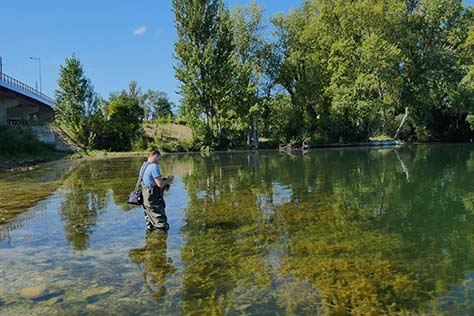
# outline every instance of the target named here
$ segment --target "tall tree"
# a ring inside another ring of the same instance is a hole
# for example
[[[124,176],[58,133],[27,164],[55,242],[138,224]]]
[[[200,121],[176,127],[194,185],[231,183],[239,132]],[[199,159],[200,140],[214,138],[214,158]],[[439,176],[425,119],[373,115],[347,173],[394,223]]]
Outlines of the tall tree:
[[[237,117],[237,126],[248,133],[252,130],[252,143],[254,147],[258,147],[258,125],[259,117],[262,111],[262,101],[258,92],[263,79],[263,54],[266,43],[263,36],[264,28],[262,21],[263,7],[257,5],[255,1],[253,1],[246,7],[238,6],[232,10],[231,15],[233,33],[234,51],[235,75],[234,93],[235,97],[234,106]],[[248,144],[251,137],[248,134]]]
[[[328,53],[328,40],[329,34],[322,23],[317,2],[304,2],[303,7],[286,16],[279,14],[272,21],[275,27],[276,44],[273,50],[274,61],[273,66],[276,70],[270,69],[275,82],[283,87],[289,95],[293,110],[293,124],[287,132],[288,139],[299,140],[318,135],[318,130],[329,131],[323,127],[329,124],[329,99],[324,90],[328,86],[329,78],[327,71]]]
[[[387,129],[387,110],[399,105],[400,83],[400,66],[404,60],[399,46],[400,27],[404,21],[404,4],[397,0],[382,1],[376,0],[347,2],[347,1],[314,0],[305,2],[301,8],[287,16],[278,16],[274,21],[278,35],[280,63],[278,65],[280,74],[275,78],[288,92],[295,110],[301,117],[300,138],[310,138],[314,141],[355,140],[367,139],[373,132],[379,132],[377,122],[382,121],[383,129]]]
[[[85,77],[83,67],[79,59],[73,54],[70,58],[66,58],[65,65],[60,66],[60,72],[58,82],[58,88],[55,92],[56,99],[54,108],[55,112],[55,122],[59,128],[63,130],[69,138],[79,145],[85,148],[90,148],[93,146],[95,137],[94,124],[96,120],[96,116],[100,114],[98,106],[97,98],[90,80]]]
[[[472,91],[466,88],[464,80],[472,64],[472,58],[465,58],[464,52],[465,44],[469,39],[469,31],[473,26],[472,9],[464,6],[461,0],[420,0],[407,10],[409,15],[406,25],[411,34],[405,38],[403,48],[408,57],[408,61],[405,67],[403,97],[402,101],[405,106],[410,108],[413,115],[410,121],[411,128],[414,132],[414,138],[422,140],[434,140],[465,139],[468,134],[468,125],[465,120],[469,111],[473,106]]]
[[[201,116],[203,116],[208,129],[216,136],[220,136],[222,132],[223,117],[229,104],[229,97],[231,93],[232,65],[232,35],[228,11],[221,0],[173,0],[173,4],[178,38],[175,44],[175,56],[179,62],[175,68],[177,78],[181,83],[179,90],[182,97],[182,103],[183,111],[188,118],[194,130],[202,128]]]

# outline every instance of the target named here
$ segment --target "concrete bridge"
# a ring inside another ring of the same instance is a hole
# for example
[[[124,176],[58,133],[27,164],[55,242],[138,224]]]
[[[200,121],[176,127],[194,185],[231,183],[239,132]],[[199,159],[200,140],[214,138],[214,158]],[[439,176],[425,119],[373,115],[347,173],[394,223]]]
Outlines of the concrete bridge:
[[[52,122],[54,118],[53,100],[39,91],[5,74],[0,72],[0,124],[21,125],[43,125],[49,122]]]

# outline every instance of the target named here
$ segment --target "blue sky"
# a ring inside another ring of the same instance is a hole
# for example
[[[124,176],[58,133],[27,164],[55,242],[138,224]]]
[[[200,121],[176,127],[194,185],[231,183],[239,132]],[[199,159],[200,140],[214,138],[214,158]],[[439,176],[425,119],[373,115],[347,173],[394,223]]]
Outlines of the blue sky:
[[[65,58],[75,53],[84,65],[86,76],[91,79],[98,93],[105,98],[110,92],[127,88],[130,80],[136,80],[143,89],[158,89],[166,92],[175,103],[180,99],[176,92],[178,83],[174,77],[173,47],[176,36],[174,26],[174,18],[171,9],[171,0],[145,0],[141,1],[91,0],[74,1],[54,0],[35,1],[31,0],[3,0],[0,9],[0,30],[1,28],[0,54],[3,58],[3,72],[34,87],[39,78],[37,61],[30,60],[30,56],[41,57],[43,92],[53,97],[59,69]],[[302,0],[257,0],[257,3],[264,5],[267,17],[301,6]],[[250,0],[226,0],[227,5],[248,4]]]
[[[0,30],[1,28],[0,54],[3,58],[4,72],[34,87],[38,79],[38,62],[29,59],[30,56],[41,57],[42,66],[43,92],[52,97],[55,88],[59,69],[65,58],[75,53],[83,63],[86,74],[92,81],[98,94],[105,97],[112,91],[116,91],[126,88],[131,80],[136,80],[143,89],[159,89],[169,94],[172,101],[176,102],[180,99],[176,92],[178,83],[174,77],[173,43],[176,37],[171,9],[171,0],[143,0],[139,1],[125,0],[83,0],[79,1],[49,0],[38,1],[28,0],[3,0],[0,9]],[[265,14],[267,18],[279,12],[284,12],[300,6],[303,0],[256,0],[265,7]],[[248,4],[250,0],[225,0],[228,5]],[[465,2],[472,4],[474,0]]]

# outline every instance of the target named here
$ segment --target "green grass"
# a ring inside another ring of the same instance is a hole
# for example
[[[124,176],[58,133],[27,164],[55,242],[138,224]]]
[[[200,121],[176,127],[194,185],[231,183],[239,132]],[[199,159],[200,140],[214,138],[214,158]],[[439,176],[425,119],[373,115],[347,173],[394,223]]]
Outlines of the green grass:
[[[97,150],[90,150],[86,152],[77,152],[70,157],[75,158],[92,158],[113,157],[119,157],[138,156],[145,155],[149,152],[145,151],[117,151]]]
[[[370,137],[369,141],[393,141],[394,139],[392,137],[384,135],[377,135],[379,136]]]
[[[66,156],[66,153],[61,153],[56,151],[53,145],[44,143],[38,140],[34,134],[30,129],[23,127],[13,127],[5,125],[0,125],[0,169],[11,168],[11,167],[34,164],[34,163],[48,161],[58,159]]]

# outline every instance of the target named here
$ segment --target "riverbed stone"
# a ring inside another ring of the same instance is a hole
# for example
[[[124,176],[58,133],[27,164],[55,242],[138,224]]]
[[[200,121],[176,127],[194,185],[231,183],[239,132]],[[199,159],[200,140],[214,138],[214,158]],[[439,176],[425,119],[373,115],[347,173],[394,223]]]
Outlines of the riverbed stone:
[[[54,305],[63,301],[63,298],[61,296],[57,296],[52,298],[51,298],[43,303],[47,306],[51,306]]]
[[[93,297],[107,294],[111,292],[113,288],[109,287],[96,287],[98,288],[94,288],[84,291],[83,294],[86,299],[89,299]]]
[[[64,292],[61,290],[48,288],[46,285],[42,284],[40,285],[32,286],[23,288],[19,292],[20,297],[27,299],[38,301],[39,300],[47,300],[60,295]]]
[[[19,295],[24,298],[29,299],[37,299],[43,296],[47,295],[48,291],[46,286],[44,285],[37,285],[35,286],[27,287],[20,290]]]
[[[99,310],[99,306],[98,306],[95,304],[87,304],[85,308],[89,311],[92,312],[97,312]]]

